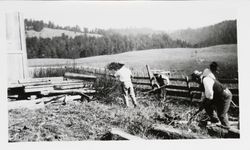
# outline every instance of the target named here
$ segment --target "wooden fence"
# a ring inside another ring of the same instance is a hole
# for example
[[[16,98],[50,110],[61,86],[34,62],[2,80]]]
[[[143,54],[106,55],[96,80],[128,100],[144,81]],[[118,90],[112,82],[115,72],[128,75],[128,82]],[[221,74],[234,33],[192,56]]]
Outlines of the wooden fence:
[[[198,84],[193,81],[186,76],[185,78],[170,78],[170,85],[166,86],[167,94],[168,95],[181,97],[190,98],[191,102],[194,99],[200,99],[201,97],[201,91]],[[223,84],[228,86],[233,95],[233,100],[234,104],[238,105],[239,103],[239,99],[238,80],[236,79],[219,79],[219,81]],[[134,85],[137,86],[146,86],[151,89],[151,85],[148,77],[134,77],[133,82]]]
[[[167,95],[181,97],[188,98],[192,101],[194,99],[200,99],[201,97],[201,91],[198,86],[198,84],[191,80],[188,76],[185,76],[181,78],[170,77],[170,83],[171,84],[166,87]],[[238,79],[219,79],[219,81],[227,86],[232,93],[233,95],[233,100],[234,104],[239,105],[239,96],[238,83]],[[146,90],[147,88],[148,90],[152,89],[148,75],[138,73],[134,73],[138,76],[133,77],[132,82],[136,88],[142,88]],[[97,76],[109,75],[110,73],[108,70],[104,69],[89,67],[78,67],[76,68],[87,73],[94,74]],[[140,76],[137,75],[141,74],[140,75]]]
[[[193,99],[200,99],[201,97],[201,91],[198,84],[192,80],[187,76],[180,78],[170,77],[170,85],[166,86],[167,95],[172,96],[174,96],[188,98],[189,98],[191,102]],[[231,92],[232,92],[234,105],[237,107],[239,104],[239,96],[238,83],[238,79],[219,79],[220,82],[228,87]],[[132,80],[132,82],[136,88],[141,88],[150,90],[151,86],[150,81],[148,75],[145,75],[141,76],[134,76]],[[92,73],[98,75],[108,75],[109,73],[110,72],[104,69],[93,68],[89,68],[84,70],[88,71],[86,72]],[[136,75],[140,74],[141,75],[140,73],[135,73]]]

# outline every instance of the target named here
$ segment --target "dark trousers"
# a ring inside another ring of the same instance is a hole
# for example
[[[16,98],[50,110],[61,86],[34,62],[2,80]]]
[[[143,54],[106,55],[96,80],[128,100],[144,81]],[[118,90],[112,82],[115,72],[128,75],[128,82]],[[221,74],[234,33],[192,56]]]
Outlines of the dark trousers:
[[[232,99],[232,95],[230,91],[227,89],[223,91],[223,92],[220,96],[216,96],[213,100],[213,103],[209,104],[211,105],[206,105],[205,108],[206,112],[209,116],[211,120],[211,122],[218,122],[220,119],[221,124],[224,126],[228,127],[230,126],[228,120],[228,115],[227,115],[230,105]],[[217,116],[215,112],[215,110],[217,112]]]

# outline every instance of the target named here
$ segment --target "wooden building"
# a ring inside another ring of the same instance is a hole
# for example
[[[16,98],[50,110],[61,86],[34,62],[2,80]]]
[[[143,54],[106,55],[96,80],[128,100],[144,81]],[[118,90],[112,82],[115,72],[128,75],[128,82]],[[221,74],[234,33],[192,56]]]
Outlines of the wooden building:
[[[28,76],[27,54],[26,48],[25,35],[24,20],[20,12],[11,12],[11,13],[7,13],[5,14],[6,36],[6,46],[5,46],[7,57],[7,70],[8,82],[16,82],[19,80],[30,78]]]

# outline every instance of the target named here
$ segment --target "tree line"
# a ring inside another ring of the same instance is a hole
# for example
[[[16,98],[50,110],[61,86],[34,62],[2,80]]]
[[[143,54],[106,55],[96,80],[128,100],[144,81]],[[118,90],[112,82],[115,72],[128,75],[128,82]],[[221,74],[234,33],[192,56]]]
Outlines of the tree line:
[[[60,29],[70,31],[76,32],[89,33],[98,33],[102,32],[102,30],[97,28],[92,30],[90,30],[86,27],[81,28],[80,26],[76,25],[72,27],[70,26],[64,26],[64,27],[57,25],[54,23],[50,21],[46,22],[42,21],[44,20],[38,20],[26,19],[24,20],[26,32],[28,30],[33,30],[39,32],[44,28],[47,27],[47,28],[56,29]]]
[[[148,35],[144,34],[136,35],[122,35],[115,33],[106,33],[105,34],[103,30],[103,36],[99,37],[94,37],[85,35],[83,36],[77,36],[73,38],[67,36],[67,35],[63,34],[59,37],[47,38],[38,38],[36,37],[26,38],[26,42],[27,48],[28,58],[76,58],[93,56],[114,54],[121,53],[129,51],[151,49],[165,48],[188,47],[192,46],[183,41],[179,40],[173,40],[166,34],[156,34]]]

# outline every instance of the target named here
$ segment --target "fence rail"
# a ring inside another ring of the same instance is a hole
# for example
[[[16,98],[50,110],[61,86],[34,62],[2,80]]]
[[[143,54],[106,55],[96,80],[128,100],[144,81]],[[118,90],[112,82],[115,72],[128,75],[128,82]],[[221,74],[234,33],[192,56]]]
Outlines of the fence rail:
[[[192,100],[194,98],[198,98],[198,100],[201,96],[201,91],[195,82],[188,78],[188,76],[180,78],[170,77],[169,79],[171,83],[176,82],[176,84],[171,84],[166,87],[167,93],[168,95],[172,95],[182,97],[186,97],[191,99]],[[224,84],[231,84],[235,86],[233,87],[229,87],[229,88],[233,95],[233,100],[237,105],[239,100],[238,80],[239,79],[219,79],[220,82]],[[83,67],[77,67],[73,69],[78,69],[87,73],[94,74],[98,76],[111,76],[109,71],[103,68]],[[143,76],[134,76],[132,81],[135,86],[145,88],[145,87],[150,88],[151,88],[151,86],[148,75],[143,74]],[[36,69],[38,68],[34,68],[32,69]],[[59,67],[58,67],[59,69],[61,68]]]
[[[192,100],[194,99],[192,98],[199,99],[201,98],[201,89],[197,86],[192,85],[195,83],[193,80],[189,80],[187,76],[186,78],[170,78],[170,82],[174,81],[181,82],[183,82],[178,85],[175,85],[171,84],[167,86],[166,85],[167,95],[182,97],[190,98]],[[219,79],[220,82],[224,84],[235,84],[235,87],[233,87],[229,88],[229,89],[233,95],[233,102],[238,105],[239,103],[239,95],[238,84],[238,80],[236,79]],[[149,78],[147,77],[134,77],[133,84],[138,85],[151,87],[151,84],[149,83]],[[142,79],[147,80],[148,80],[148,82],[142,82]],[[139,79],[140,79],[140,81],[136,81]]]
[[[175,96],[189,98],[191,99],[191,102],[194,98],[196,99],[200,99],[201,97],[201,90],[198,86],[194,86],[194,84],[198,84],[192,80],[187,77],[189,76],[187,76],[183,78],[175,78],[173,77],[169,78],[170,82],[181,82],[177,85],[175,85],[171,84],[167,86],[166,85],[167,94],[171,96]],[[223,84],[233,84],[237,86],[235,87],[229,88],[233,95],[233,102],[238,105],[239,103],[239,96],[238,83],[238,79],[219,79],[219,81]],[[149,77],[145,76],[134,76],[132,82],[135,86],[141,86],[145,87],[146,86],[150,88],[151,86],[151,84],[149,80]],[[107,75],[107,71],[104,73],[98,70],[96,74],[101,75]]]

